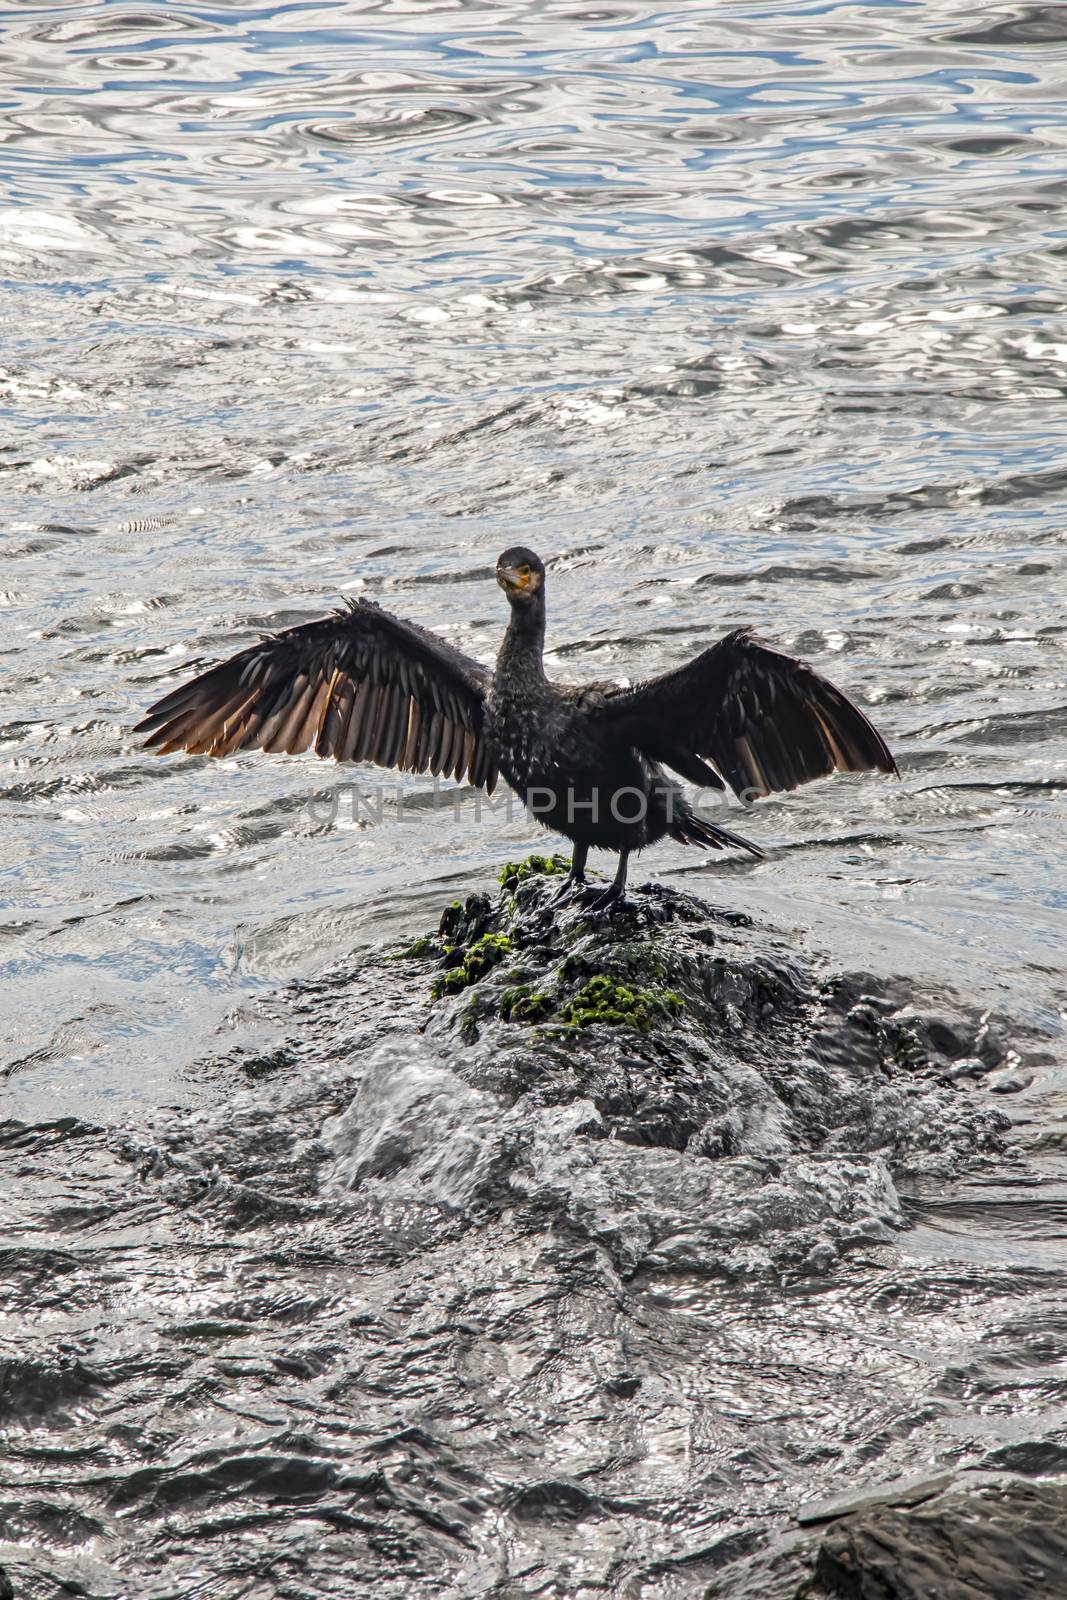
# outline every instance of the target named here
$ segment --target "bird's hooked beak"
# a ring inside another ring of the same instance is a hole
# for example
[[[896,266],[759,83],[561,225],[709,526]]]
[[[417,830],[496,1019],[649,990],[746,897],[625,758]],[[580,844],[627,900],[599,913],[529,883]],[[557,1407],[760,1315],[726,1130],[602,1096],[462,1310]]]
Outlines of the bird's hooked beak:
[[[498,566],[496,573],[497,582],[508,596],[526,594],[534,587],[535,575],[530,567],[521,567],[509,566]]]

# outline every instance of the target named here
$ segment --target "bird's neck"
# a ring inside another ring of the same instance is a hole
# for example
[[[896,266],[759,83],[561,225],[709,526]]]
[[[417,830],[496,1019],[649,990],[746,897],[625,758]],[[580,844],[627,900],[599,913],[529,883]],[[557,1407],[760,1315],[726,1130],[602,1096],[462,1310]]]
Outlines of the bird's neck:
[[[543,652],[545,633],[545,608],[543,598],[529,604],[512,606],[510,620],[497,660],[497,673],[521,671],[527,676],[543,677]]]

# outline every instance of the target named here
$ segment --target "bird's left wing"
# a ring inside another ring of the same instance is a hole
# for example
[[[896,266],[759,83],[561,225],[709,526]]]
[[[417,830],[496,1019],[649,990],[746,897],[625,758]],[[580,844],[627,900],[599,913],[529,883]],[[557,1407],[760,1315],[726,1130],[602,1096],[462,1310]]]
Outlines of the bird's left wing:
[[[739,795],[750,798],[788,789],[837,771],[854,772],[873,770],[897,774],[896,763],[886,743],[865,714],[834,685],[806,663],[777,650],[742,627],[681,668],[645,682],[605,694],[599,714],[653,758],[695,781],[721,785],[706,763],[711,762]]]
[[[270,635],[177,688],[154,704],[134,731],[148,734],[147,745],[165,753],[178,749],[221,757],[247,748],[291,754],[313,749],[316,755],[468,780],[492,792],[498,774],[484,735],[484,701],[489,675],[481,664],[425,629],[387,613],[371,601],[359,599],[323,618]]]

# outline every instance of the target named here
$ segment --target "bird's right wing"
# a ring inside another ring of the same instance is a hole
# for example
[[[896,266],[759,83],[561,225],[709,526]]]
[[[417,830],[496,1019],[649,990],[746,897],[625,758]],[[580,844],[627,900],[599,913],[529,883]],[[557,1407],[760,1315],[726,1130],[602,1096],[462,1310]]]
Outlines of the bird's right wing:
[[[391,615],[369,600],[359,599],[323,618],[270,635],[171,691],[151,707],[134,731],[149,734],[146,744],[164,753],[179,749],[219,757],[250,748],[291,754],[313,749],[316,755],[462,779],[492,791],[498,774],[483,732],[485,691],[490,677],[481,664],[421,627]]]

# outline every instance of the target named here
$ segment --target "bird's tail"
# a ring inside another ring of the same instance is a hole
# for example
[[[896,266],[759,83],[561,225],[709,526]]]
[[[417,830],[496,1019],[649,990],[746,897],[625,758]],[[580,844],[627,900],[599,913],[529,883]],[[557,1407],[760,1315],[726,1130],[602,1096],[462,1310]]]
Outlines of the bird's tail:
[[[708,849],[740,848],[759,858],[763,858],[764,852],[755,844],[741,836],[709,822],[687,806],[680,814],[676,812],[669,836],[680,842]]]

